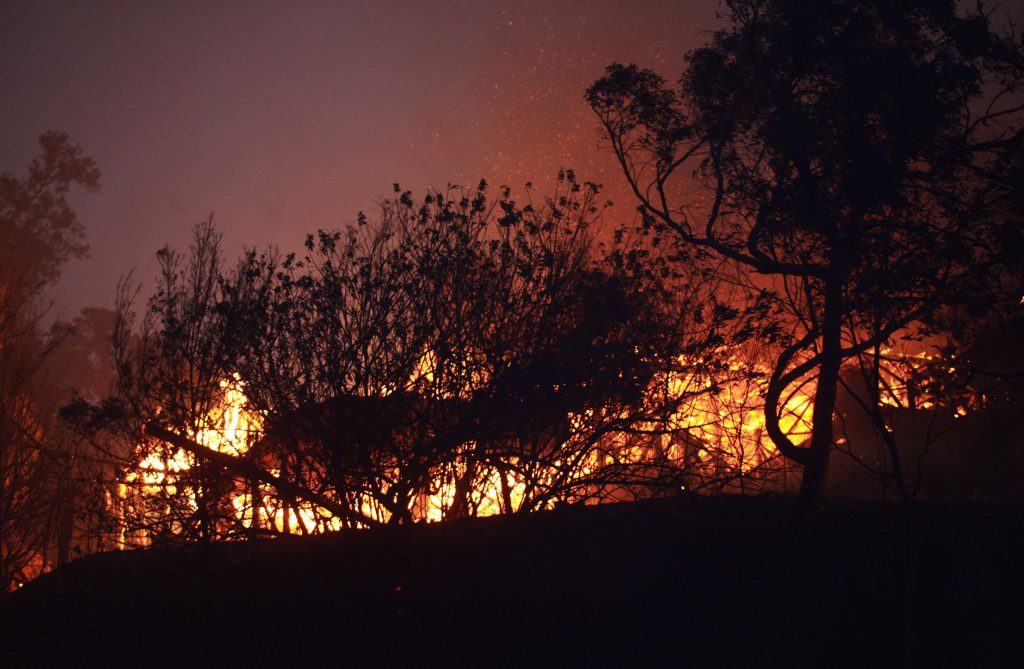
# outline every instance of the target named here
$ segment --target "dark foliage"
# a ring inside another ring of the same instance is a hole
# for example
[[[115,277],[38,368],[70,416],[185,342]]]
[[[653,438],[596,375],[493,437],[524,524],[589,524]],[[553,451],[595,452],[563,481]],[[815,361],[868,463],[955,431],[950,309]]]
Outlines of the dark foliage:
[[[43,321],[48,308],[41,291],[56,279],[64,262],[85,253],[82,227],[65,196],[74,186],[96,191],[100,174],[94,162],[63,133],[49,132],[40,137],[40,154],[31,164],[24,180],[6,173],[0,174],[0,593],[11,589],[68,557],[67,537],[77,483],[71,479],[78,475],[76,443],[60,433],[55,421],[56,407],[61,399],[48,372],[55,348],[71,334],[63,325],[47,334]]]
[[[815,2],[738,0],[728,3],[730,26],[690,55],[677,93],[653,72],[616,64],[586,94],[646,216],[696,248],[730,262],[757,295],[766,290],[785,315],[790,334],[777,354],[766,399],[766,426],[777,448],[804,468],[803,490],[810,500],[818,494],[833,443],[833,416],[842,365],[860,355],[875,353],[912,323],[932,323],[943,305],[1008,297],[992,293],[1007,260],[1000,240],[1019,237],[1019,160],[1022,138],[1019,87],[1024,77],[1024,57],[1018,35],[1000,36],[980,9],[959,14],[954,2],[885,3],[866,0]],[[778,425],[786,391],[809,381],[816,383],[811,443],[795,445]],[[866,401],[877,405],[878,391]]]
[[[669,255],[681,253],[646,226],[619,230],[610,246],[596,240],[595,231],[601,212],[595,185],[578,183],[571,172],[560,175],[555,194],[541,203],[517,204],[507,189],[492,201],[483,183],[475,190],[452,188],[417,201],[398,188],[372,223],[363,216],[347,230],[310,235],[303,256],[251,251],[230,272],[221,267],[219,237],[209,222],[199,227],[190,258],[162,250],[160,287],[148,305],[139,334],[132,334],[133,315],[126,291],[116,338],[121,393],[103,405],[68,410],[86,431],[117,443],[127,469],[148,457],[167,464],[181,448],[197,463],[152,482],[137,474],[132,485],[150,492],[127,510],[151,540],[205,540],[273,531],[412,522],[432,512],[446,518],[480,513],[523,512],[617,495],[678,494],[680,463],[671,461],[668,418],[695,395],[714,393],[714,384],[697,382],[724,368],[716,353],[740,314],[713,301],[701,305],[692,299],[704,279]],[[227,386],[243,389],[250,410],[266,417],[239,451],[220,452],[198,437],[222,420]],[[673,393],[651,391],[675,373],[693,376],[693,386]],[[240,516],[232,501],[245,497],[249,509]],[[150,436],[141,453],[135,446],[143,432]],[[623,458],[627,446],[644,454]]]

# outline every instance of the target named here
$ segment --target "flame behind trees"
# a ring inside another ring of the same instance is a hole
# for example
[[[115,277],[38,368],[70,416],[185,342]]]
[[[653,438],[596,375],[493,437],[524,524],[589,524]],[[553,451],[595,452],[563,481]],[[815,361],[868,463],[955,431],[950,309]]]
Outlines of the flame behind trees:
[[[652,73],[615,65],[587,94],[642,206],[643,222],[602,247],[591,233],[600,212],[594,190],[565,174],[554,197],[538,205],[456,188],[418,200],[399,190],[381,205],[380,219],[309,237],[304,256],[250,252],[236,268],[225,272],[212,226],[201,227],[189,262],[166,250],[160,288],[134,337],[125,300],[119,338],[121,399],[107,407],[121,415],[127,467],[138,466],[137,441],[169,463],[181,448],[191,464],[172,485],[182,517],[169,536],[204,539],[263,531],[298,531],[530,510],[596,499],[629,499],[656,491],[726,488],[773,481],[779,452],[802,467],[806,501],[818,495],[833,444],[833,423],[843,374],[857,363],[866,376],[864,404],[888,431],[883,407],[894,400],[884,352],[912,326],[933,327],[944,306],[986,295],[1001,264],[1018,260],[998,246],[1020,218],[1005,215],[1019,169],[1019,109],[1010,93],[1020,80],[1019,43],[992,35],[986,16],[958,17],[950,4],[923,3],[903,12],[867,0],[810,5],[782,1],[730,3],[733,27],[693,54],[679,96]],[[199,443],[230,379],[237,379],[264,428],[234,454]],[[739,347],[753,341],[758,356],[745,359]],[[889,448],[898,482],[898,450]]]
[[[934,324],[942,306],[991,296],[993,270],[1005,260],[1001,239],[1019,236],[1019,216],[1005,217],[1006,203],[1019,193],[1019,159],[1022,135],[1019,90],[1024,74],[1020,36],[998,36],[982,10],[960,16],[954,2],[925,2],[895,5],[869,0],[823,2],[738,0],[728,3],[731,26],[689,55],[678,93],[656,73],[615,64],[586,93],[647,219],[723,263],[760,299],[768,299],[785,314],[791,334],[774,361],[766,398],[766,429],[785,456],[803,467],[803,496],[809,502],[819,496],[833,441],[834,410],[843,366],[861,356],[874,357],[870,404],[879,404],[881,351],[912,323]],[[806,447],[793,442],[779,425],[787,392],[808,382],[814,386],[813,436]]]
[[[711,293],[682,250],[644,226],[620,230],[604,245],[593,234],[601,215],[596,186],[579,184],[570,172],[560,176],[557,192],[542,203],[516,204],[507,190],[491,201],[484,186],[430,194],[419,202],[398,189],[373,223],[362,217],[346,231],[309,236],[304,257],[251,251],[229,272],[221,266],[218,237],[209,222],[199,227],[189,261],[163,250],[161,282],[135,335],[126,290],[118,338],[121,396],[108,404],[108,429],[120,430],[128,470],[148,465],[124,483],[149,493],[149,502],[125,503],[148,537],[201,540],[270,531],[298,531],[537,510],[559,504],[679,492],[681,487],[720,486],[738,470],[754,480],[765,457],[716,458],[724,444],[704,441],[700,430],[726,421],[723,410],[699,425],[680,419],[686,405],[715,394],[726,379],[750,383],[758,375],[750,368],[721,360],[725,341],[743,341],[772,326],[758,307],[745,314],[697,296]],[[241,446],[203,443],[203,436],[223,422],[225,391],[242,390],[255,427]],[[704,465],[715,459],[716,473],[699,480],[682,475],[686,459]],[[147,434],[141,454],[131,445]]]

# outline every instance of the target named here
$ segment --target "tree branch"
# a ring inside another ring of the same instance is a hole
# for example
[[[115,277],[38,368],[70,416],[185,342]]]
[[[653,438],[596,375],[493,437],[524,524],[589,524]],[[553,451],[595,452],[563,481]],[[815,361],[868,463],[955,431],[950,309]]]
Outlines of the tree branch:
[[[154,421],[150,421],[145,428],[146,434],[171,444],[211,463],[225,468],[250,480],[256,480],[271,486],[292,504],[297,504],[297,499],[303,499],[329,511],[339,518],[370,526],[380,525],[379,522],[360,513],[355,512],[320,494],[271,474],[253,463],[238,457],[216,451],[201,445],[193,440],[173,432],[159,425]]]

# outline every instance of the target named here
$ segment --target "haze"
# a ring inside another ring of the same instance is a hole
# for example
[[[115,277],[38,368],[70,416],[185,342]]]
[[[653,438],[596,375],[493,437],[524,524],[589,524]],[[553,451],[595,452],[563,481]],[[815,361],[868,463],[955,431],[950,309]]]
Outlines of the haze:
[[[597,121],[581,97],[610,61],[636,62],[674,79],[682,69],[682,56],[716,29],[715,2],[624,2],[490,2],[93,3],[8,2],[0,11],[0,88],[5,92],[4,122],[0,127],[0,170],[23,176],[42,131],[64,130],[96,159],[103,173],[101,194],[75,194],[74,202],[87,229],[90,257],[70,263],[52,294],[58,315],[70,317],[83,306],[111,306],[118,277],[134,267],[142,280],[155,273],[154,251],[165,244],[186,247],[192,225],[214,212],[230,253],[250,245],[297,249],[307,232],[343,225],[390,190],[393,181],[415,191],[481,179],[517,187],[532,179],[542,191],[560,167],[574,168],[581,177],[605,184],[620,217],[633,212],[610,154],[598,150]]]

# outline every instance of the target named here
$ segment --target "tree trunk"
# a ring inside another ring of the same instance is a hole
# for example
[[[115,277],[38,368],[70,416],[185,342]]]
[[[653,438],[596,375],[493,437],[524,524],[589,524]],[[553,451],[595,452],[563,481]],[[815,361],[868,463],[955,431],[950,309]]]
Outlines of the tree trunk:
[[[893,474],[902,502],[908,506],[913,504],[914,500],[909,490],[903,469],[901,458],[895,438],[889,426],[882,413],[881,390],[881,345],[876,345],[872,363],[872,376],[870,386],[872,412],[878,429],[888,452]],[[914,400],[910,395],[913,384],[907,384],[908,390],[908,400],[912,409]]]
[[[258,533],[261,527],[260,511],[262,504],[258,481],[250,477],[248,481],[250,492],[251,516],[250,532],[255,537]]]
[[[75,520],[74,507],[71,501],[65,499],[61,501],[57,535],[57,566],[60,567],[67,563],[70,559],[71,551],[73,540]]]
[[[498,467],[502,500],[504,506],[503,511],[504,514],[512,514],[514,511],[511,493],[511,486],[509,482],[510,474],[509,469],[502,460],[498,459]]]
[[[801,514],[808,516],[821,497],[828,465],[828,461],[834,442],[833,422],[842,360],[842,282],[831,278],[826,285],[822,323],[822,344],[818,379],[813,406],[811,443],[806,455],[798,502]]]

